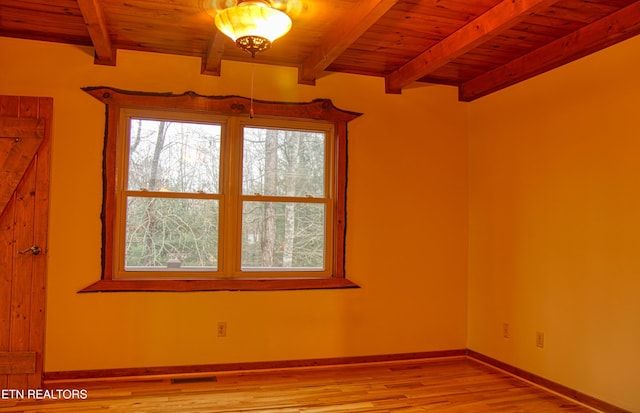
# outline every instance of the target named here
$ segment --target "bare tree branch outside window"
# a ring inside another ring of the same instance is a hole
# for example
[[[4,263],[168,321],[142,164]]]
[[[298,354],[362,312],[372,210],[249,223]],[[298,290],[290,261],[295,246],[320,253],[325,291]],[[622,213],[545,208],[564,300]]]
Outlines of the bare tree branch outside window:
[[[325,153],[326,139],[324,133],[305,131],[245,127],[244,131],[243,160],[243,194],[270,197],[284,197],[287,201],[268,200],[262,202],[259,197],[243,203],[243,216],[242,269],[322,269],[324,265],[325,247],[325,206],[321,203],[309,202],[310,199],[324,197],[325,163]]]
[[[218,192],[220,163],[220,126],[204,124],[138,119],[131,119],[131,141],[129,148],[128,188],[137,193],[127,198],[125,265],[129,270],[175,267],[216,268],[218,259],[218,222],[219,208],[217,200],[197,197],[192,194],[213,194]],[[151,196],[151,194],[166,194],[166,196]]]

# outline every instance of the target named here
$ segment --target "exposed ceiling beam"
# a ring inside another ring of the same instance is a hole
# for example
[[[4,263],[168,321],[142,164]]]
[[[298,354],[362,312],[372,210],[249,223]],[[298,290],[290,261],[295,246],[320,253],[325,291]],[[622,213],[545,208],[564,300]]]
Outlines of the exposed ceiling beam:
[[[495,36],[502,30],[513,26],[541,8],[547,7],[558,0],[503,0],[503,1],[450,35],[391,73],[386,76],[386,93],[400,93],[402,88],[419,79],[424,77],[458,57]]]
[[[459,87],[459,97],[461,101],[470,101],[527,79],[559,66],[575,60],[624,40],[640,34],[640,0],[608,16],[590,24],[570,34],[556,40],[532,52],[467,82]]]
[[[95,63],[106,65],[115,65],[116,53],[111,43],[104,14],[101,6],[97,0],[77,0],[80,9],[95,50]]]
[[[217,30],[215,30],[214,35],[209,44],[208,50],[202,59],[201,73],[207,75],[220,76],[221,72],[221,64],[224,48],[225,36]]]
[[[315,48],[313,53],[307,58],[299,69],[299,83],[313,85],[317,76],[323,71],[341,54],[391,8],[399,1],[397,0],[386,0],[366,1],[359,1],[359,4],[343,16],[340,21],[335,24],[330,36],[327,37],[319,47]]]

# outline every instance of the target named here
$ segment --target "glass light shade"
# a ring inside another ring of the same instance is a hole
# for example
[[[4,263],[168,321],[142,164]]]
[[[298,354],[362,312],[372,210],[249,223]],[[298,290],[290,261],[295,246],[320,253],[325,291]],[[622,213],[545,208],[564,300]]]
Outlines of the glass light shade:
[[[215,23],[218,29],[236,42],[242,38],[260,38],[268,40],[268,44],[281,37],[290,30],[292,22],[287,14],[278,10],[274,9],[267,4],[261,1],[245,1],[235,6],[219,11],[215,18]]]

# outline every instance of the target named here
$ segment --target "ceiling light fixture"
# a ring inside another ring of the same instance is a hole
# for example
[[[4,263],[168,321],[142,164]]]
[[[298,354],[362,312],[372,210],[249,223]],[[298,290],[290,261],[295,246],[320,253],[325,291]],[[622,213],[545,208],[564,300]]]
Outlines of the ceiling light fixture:
[[[223,33],[235,41],[236,45],[249,53],[254,57],[256,53],[269,49],[273,41],[283,36],[290,30],[292,22],[287,14],[274,8],[266,1],[246,1],[238,0],[236,5],[219,11],[215,18],[216,27]]]

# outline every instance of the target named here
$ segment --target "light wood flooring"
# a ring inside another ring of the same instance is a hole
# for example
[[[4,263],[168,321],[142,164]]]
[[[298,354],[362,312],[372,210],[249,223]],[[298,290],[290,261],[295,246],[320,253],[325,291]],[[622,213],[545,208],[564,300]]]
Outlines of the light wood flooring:
[[[401,412],[475,413],[578,412],[594,412],[592,410],[516,378],[483,363],[464,357],[444,359],[377,363],[336,367],[318,367],[281,370],[215,374],[215,378],[210,381],[173,383],[168,378],[158,377],[127,381],[117,380],[48,383],[47,388],[54,390],[67,389],[86,390],[86,400],[0,400],[0,413],[114,413],[235,413],[239,412],[262,413],[308,413]],[[201,375],[201,379],[214,375]]]

